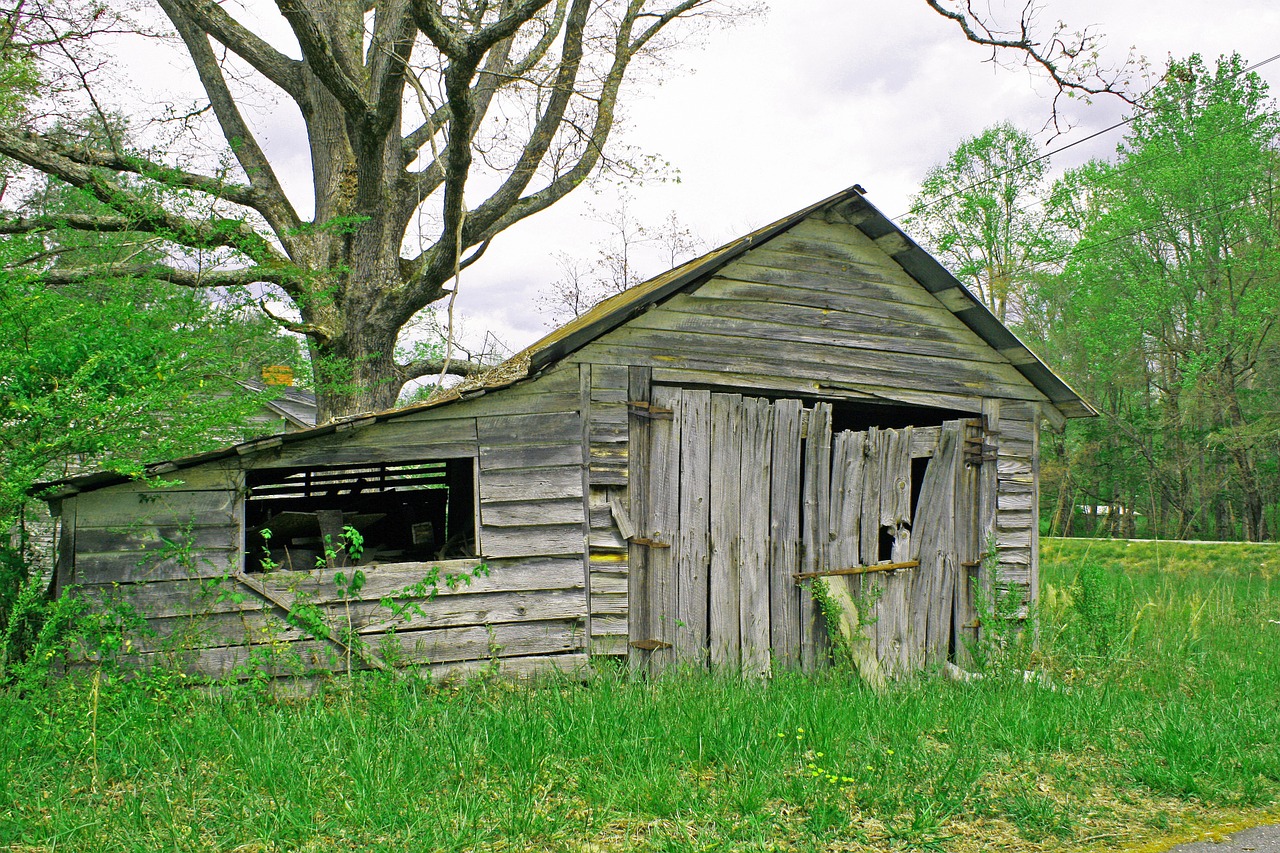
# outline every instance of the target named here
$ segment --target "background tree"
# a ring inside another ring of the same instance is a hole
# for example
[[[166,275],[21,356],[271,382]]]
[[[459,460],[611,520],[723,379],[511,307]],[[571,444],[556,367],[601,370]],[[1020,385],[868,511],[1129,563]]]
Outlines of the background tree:
[[[632,197],[623,193],[616,210],[601,214],[593,209],[590,216],[608,228],[607,237],[595,244],[596,252],[591,259],[559,252],[557,259],[564,275],[550,284],[538,300],[538,309],[548,317],[548,325],[557,326],[585,313],[601,301],[640,283],[650,276],[674,267],[696,256],[704,247],[703,241],[681,222],[676,212],[672,211],[657,225],[646,224],[638,220],[631,211]]]
[[[113,272],[146,275],[189,287],[248,287],[251,298],[277,297],[293,307],[277,321],[308,339],[321,401],[320,418],[391,406],[406,380],[445,369],[451,358],[396,361],[397,338],[405,323],[448,292],[450,278],[477,261],[502,230],[558,201],[601,169],[639,176],[646,162],[626,159],[610,146],[627,75],[695,28],[734,19],[752,8],[722,0],[380,0],[359,4],[335,0],[275,4],[294,41],[281,49],[214,0],[155,0],[199,76],[209,103],[191,111],[198,118],[206,105],[227,144],[228,170],[206,169],[189,157],[130,149],[122,140],[84,146],[56,138],[40,123],[0,129],[0,153],[94,194],[111,212],[60,223],[90,233],[121,231],[150,234],[167,251],[163,261]],[[56,92],[81,92],[83,104],[99,110],[86,55],[95,34],[128,25],[115,11],[85,0],[9,3],[10,49],[27,51],[61,73]],[[310,148],[315,213],[305,218],[287,194],[242,109],[245,78],[299,108]],[[1048,72],[1062,87],[1094,92],[1112,85],[1076,62],[1093,37],[1035,39],[1028,25],[1033,8],[1006,34],[979,19],[964,5],[928,0],[928,5],[957,23],[966,37],[997,50],[1011,49]],[[17,218],[8,229],[43,228],[48,223]],[[69,282],[71,273],[44,273],[50,281]],[[476,367],[457,359],[448,369],[463,372]]]
[[[1041,204],[1049,189],[1049,159],[1041,156],[1032,137],[1008,123],[1001,123],[961,142],[945,162],[929,170],[904,222],[915,235],[932,248],[939,260],[967,285],[1002,322],[1023,316],[1023,294],[1043,265],[1051,245],[1048,225]]]
[[[1280,405],[1280,345],[1276,325],[1280,310],[1280,247],[1277,243],[1277,146],[1280,141],[1280,114],[1261,80],[1236,56],[1220,60],[1212,70],[1197,56],[1173,63],[1134,119],[1114,164],[1094,163],[1070,174],[1055,189],[1051,211],[1070,242],[1061,273],[1037,287],[1034,331],[1050,357],[1105,414],[1102,420],[1074,426],[1064,450],[1070,454],[1076,496],[1058,503],[1112,506],[1111,523],[1124,519],[1116,533],[1133,534],[1135,511],[1144,514],[1149,532],[1167,536],[1259,539],[1274,531],[1279,497],[1274,413]]]

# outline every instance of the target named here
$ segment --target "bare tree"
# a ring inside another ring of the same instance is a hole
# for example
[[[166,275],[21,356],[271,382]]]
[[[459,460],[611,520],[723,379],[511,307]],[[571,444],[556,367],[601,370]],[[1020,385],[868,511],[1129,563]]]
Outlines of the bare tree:
[[[537,299],[538,308],[549,317],[548,324],[554,326],[585,313],[602,301],[642,282],[647,276],[675,266],[697,255],[705,245],[673,210],[657,227],[643,223],[632,212],[633,197],[623,192],[615,209],[601,214],[593,208],[588,217],[608,227],[607,237],[597,243],[594,257],[590,259],[561,252],[555,256],[563,275],[550,284]]]
[[[278,0],[273,10],[286,23],[294,44],[281,49],[247,22],[261,19],[233,4],[204,0],[154,0],[198,76],[208,103],[196,104],[185,119],[211,114],[227,146],[228,169],[204,169],[189,157],[139,152],[117,138],[94,144],[58,136],[38,122],[0,126],[0,153],[92,194],[108,212],[74,217],[11,216],[2,223],[5,233],[35,233],[54,227],[136,235],[167,250],[168,261],[136,269],[186,287],[247,287],[269,312],[268,294],[293,306],[276,321],[309,341],[324,419],[392,406],[405,382],[431,373],[472,371],[477,365],[451,355],[396,361],[399,331],[420,311],[456,291],[449,283],[479,259],[503,230],[553,204],[601,170],[636,173],[644,168],[609,147],[625,82],[632,70],[696,30],[752,12],[751,0]],[[0,50],[38,57],[58,74],[57,92],[78,92],[102,118],[105,113],[90,82],[96,69],[93,38],[125,29],[127,5],[85,0],[8,0]],[[315,213],[304,219],[290,199],[247,115],[245,79],[300,110],[310,151]],[[1002,38],[967,9],[925,0],[979,44],[1022,52],[1044,67],[1064,90],[1101,90],[1070,76],[1081,55],[1055,35],[1047,49],[1033,41],[1024,23],[1020,38]],[[90,276],[94,271],[50,268],[46,277]],[[112,275],[134,271],[122,264]]]

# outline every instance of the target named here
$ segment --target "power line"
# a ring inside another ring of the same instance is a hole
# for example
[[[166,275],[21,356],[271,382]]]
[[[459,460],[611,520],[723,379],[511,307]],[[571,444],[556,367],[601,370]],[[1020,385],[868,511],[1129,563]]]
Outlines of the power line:
[[[992,182],[1006,175],[1020,171],[1040,161],[1068,150],[1110,132],[1130,124],[1147,110],[1140,110],[1118,122],[1082,138],[1009,167],[972,184],[936,199],[924,209],[926,210],[950,199]],[[1248,66],[1231,76],[1237,77],[1255,70],[1280,59],[1280,53]],[[895,221],[909,215],[911,211],[892,217]]]

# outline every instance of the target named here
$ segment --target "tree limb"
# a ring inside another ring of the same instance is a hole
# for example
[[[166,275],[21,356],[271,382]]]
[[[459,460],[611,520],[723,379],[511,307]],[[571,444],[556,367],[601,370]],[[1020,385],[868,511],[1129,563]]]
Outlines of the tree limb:
[[[0,128],[0,153],[20,160],[15,151],[33,146],[43,149],[47,156],[64,159],[72,163],[138,175],[169,185],[198,190],[213,197],[263,213],[264,198],[255,188],[217,177],[202,175],[152,161],[134,154],[114,152],[84,144],[67,144],[33,132],[24,132]],[[40,168],[37,164],[27,163],[35,168]]]
[[[946,8],[943,0],[925,0],[928,6],[943,17],[955,23],[970,42],[991,48],[993,63],[1001,50],[1022,53],[1026,65],[1036,66],[1049,76],[1058,90],[1054,97],[1052,121],[1058,127],[1058,100],[1065,93],[1079,93],[1085,95],[1112,94],[1131,104],[1136,100],[1125,92],[1120,71],[1108,80],[1093,62],[1093,54],[1098,44],[1098,38],[1088,29],[1072,37],[1070,44],[1063,36],[1064,25],[1060,24],[1044,44],[1034,33],[1034,20],[1037,10],[1034,0],[1027,0],[1020,17],[1016,33],[1004,33],[993,30],[973,8],[973,0],[963,0],[963,11]]]
[[[162,264],[124,264],[88,267],[52,268],[37,273],[40,280],[53,285],[63,285],[114,278],[142,278],[163,281],[180,286],[194,288],[245,286],[258,283],[282,285],[292,278],[293,270],[255,267],[227,270],[203,271],[182,269]]]
[[[152,233],[176,244],[198,249],[220,247],[231,248],[258,263],[287,265],[288,261],[263,237],[244,221],[232,219],[195,220],[167,210],[160,204],[144,198],[98,169],[62,155],[37,134],[19,134],[0,129],[0,153],[82,189],[132,222],[134,231]]]
[[[304,99],[302,62],[287,57],[237,21],[218,4],[210,0],[160,0],[160,5],[172,21],[176,12],[250,64],[257,71],[297,101]]]
[[[289,201],[268,159],[244,120],[227,85],[220,66],[204,31],[196,27],[176,5],[179,0],[158,0],[186,45],[227,142],[256,192],[255,210],[259,211],[287,247],[290,242],[290,235],[297,232],[301,225],[301,220]]]
[[[343,106],[350,117],[361,124],[369,124],[374,117],[373,109],[365,97],[357,80],[353,79],[348,69],[343,67],[334,45],[323,28],[301,0],[276,0],[277,7],[290,26],[302,49],[306,65]]]
[[[438,359],[418,359],[405,364],[397,364],[396,369],[400,376],[406,381],[427,376],[440,374],[445,365],[445,361]],[[476,375],[485,371],[489,366],[477,362],[452,359],[449,364],[447,374],[466,377]]]

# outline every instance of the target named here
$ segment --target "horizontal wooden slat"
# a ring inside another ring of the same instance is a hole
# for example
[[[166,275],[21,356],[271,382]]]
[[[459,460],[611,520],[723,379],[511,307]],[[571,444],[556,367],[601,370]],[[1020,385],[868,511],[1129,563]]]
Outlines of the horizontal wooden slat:
[[[543,468],[579,465],[581,461],[581,441],[550,443],[526,446],[505,445],[481,448],[480,463],[482,471],[505,470],[519,468]]]
[[[240,560],[239,550],[207,548],[195,555],[185,554],[175,557],[173,551],[94,553],[77,553],[75,566],[76,582],[83,584],[97,584],[110,583],[131,584],[174,580],[215,578],[238,568]]]
[[[482,503],[572,497],[582,498],[582,487],[581,464],[556,468],[514,469],[481,471],[479,495]]]
[[[127,601],[146,616],[157,618],[227,612],[259,610],[264,605],[255,594],[237,585],[232,577],[217,583],[204,583],[193,580],[176,580],[142,584],[86,584],[79,594],[96,599]],[[441,581],[437,599],[486,593],[544,590],[582,590],[585,584],[581,559],[530,558],[514,560],[496,560],[489,562],[489,576],[475,577],[470,584],[450,588]],[[434,566],[441,574],[469,572],[481,561],[462,560],[364,566],[365,584],[356,596],[359,600],[376,602],[421,581]],[[254,575],[257,579],[291,600],[297,593],[306,593],[318,606],[341,601],[342,597],[334,581],[335,570],[327,569],[314,572],[278,572]],[[352,569],[341,570],[351,575]]]
[[[508,527],[494,527],[486,526],[482,529],[481,538],[486,557],[506,557],[583,554],[585,549],[582,525],[580,521],[576,524]]]
[[[560,499],[518,501],[504,502],[485,502],[482,506],[482,524],[487,527],[519,527],[535,525],[564,524],[581,523],[583,514],[583,506],[580,498],[564,498]]]
[[[543,444],[548,443],[575,443],[580,441],[581,431],[581,416],[577,411],[545,414],[530,414],[495,417],[478,417],[477,422],[479,442],[483,446]]]
[[[109,487],[77,496],[77,524],[97,528],[125,528],[132,525],[179,526],[193,525],[210,526],[232,523],[236,495],[235,490],[203,491],[180,491],[154,490],[143,492]]]
[[[239,547],[239,528],[229,523],[213,526],[156,526],[133,525],[123,528],[99,528],[76,525],[76,547],[79,554],[107,554],[119,552],[137,552],[140,558],[144,552],[164,551],[170,553],[180,550],[196,556],[198,552],[207,549],[229,550]]]
[[[817,387],[838,386],[840,382],[884,386],[900,395],[907,391],[1039,400],[1040,392],[1017,376],[1008,376],[1007,383],[998,377],[1014,368],[1008,365],[984,365],[992,370],[977,371],[974,363],[951,359],[936,359],[932,365],[911,365],[907,356],[848,350],[839,355],[827,349],[812,350],[800,345],[773,346],[761,341],[745,352],[739,347],[734,355],[687,334],[665,343],[655,337],[645,337],[643,330],[628,331],[623,328],[592,345],[582,358],[649,366],[656,370],[676,368],[710,373],[714,385],[732,385],[728,378],[731,373],[759,375],[756,386],[777,382],[777,377],[814,381]]]

